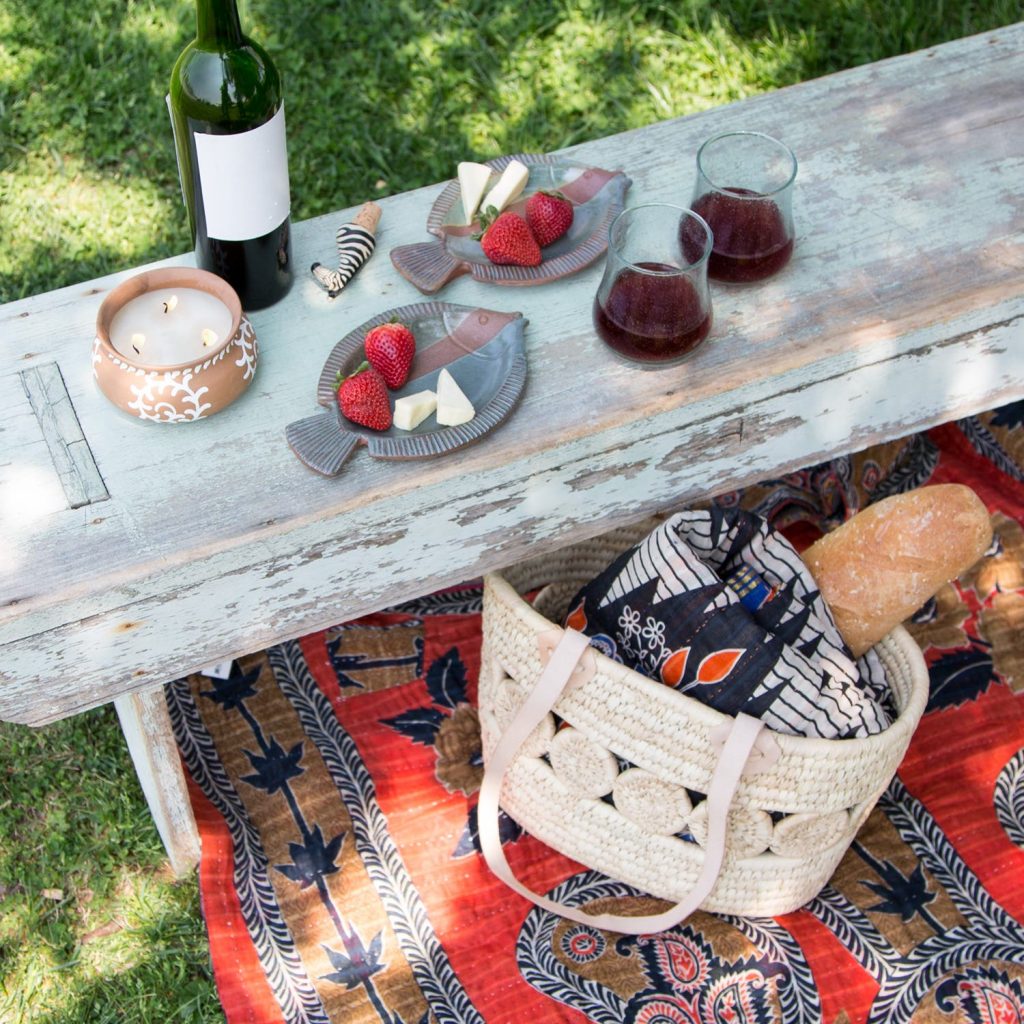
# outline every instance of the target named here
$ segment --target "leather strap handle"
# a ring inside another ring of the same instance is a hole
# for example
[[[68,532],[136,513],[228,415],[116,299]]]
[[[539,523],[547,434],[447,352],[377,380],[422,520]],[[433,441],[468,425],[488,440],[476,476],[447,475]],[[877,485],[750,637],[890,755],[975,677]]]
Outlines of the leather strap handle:
[[[491,871],[509,887],[538,906],[568,919],[594,927],[627,934],[648,934],[671,928],[696,911],[714,887],[725,855],[727,816],[746,762],[763,728],[761,720],[739,713],[732,724],[713,773],[707,796],[709,810],[708,833],[701,870],[691,890],[684,899],[660,914],[637,916],[587,913],[534,892],[516,878],[508,863],[499,837],[498,820],[500,793],[503,777],[522,744],[567,688],[573,689],[573,675],[577,664],[588,648],[588,637],[568,628],[555,648],[536,685],[501,736],[487,761],[478,804],[478,822],[483,855]]]

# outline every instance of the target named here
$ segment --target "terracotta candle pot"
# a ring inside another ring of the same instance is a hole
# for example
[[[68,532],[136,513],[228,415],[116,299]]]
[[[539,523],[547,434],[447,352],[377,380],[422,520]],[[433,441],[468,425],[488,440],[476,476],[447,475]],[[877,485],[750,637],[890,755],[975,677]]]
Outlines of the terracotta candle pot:
[[[119,408],[144,420],[159,422],[188,422],[210,416],[232,403],[252,381],[259,355],[255,332],[242,310],[238,295],[225,281],[210,272],[188,268],[164,268],[144,272],[121,283],[106,296],[98,312],[92,358],[94,376],[102,392]]]

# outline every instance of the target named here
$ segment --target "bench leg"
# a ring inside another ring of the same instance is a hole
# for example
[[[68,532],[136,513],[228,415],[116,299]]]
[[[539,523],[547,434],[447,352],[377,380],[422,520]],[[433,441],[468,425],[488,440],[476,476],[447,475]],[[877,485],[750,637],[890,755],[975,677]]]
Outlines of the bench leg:
[[[199,861],[199,838],[189,799],[183,770],[174,738],[162,686],[145,692],[129,694],[116,699],[114,703],[144,795],[175,874],[180,877],[188,873]]]

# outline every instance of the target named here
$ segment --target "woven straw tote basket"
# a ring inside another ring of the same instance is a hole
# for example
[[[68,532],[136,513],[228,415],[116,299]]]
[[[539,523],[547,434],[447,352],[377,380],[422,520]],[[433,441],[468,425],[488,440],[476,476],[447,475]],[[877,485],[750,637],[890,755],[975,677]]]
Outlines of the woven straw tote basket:
[[[820,892],[898,767],[926,704],[929,677],[920,650],[901,626],[876,645],[891,686],[898,717],[885,732],[863,739],[829,740],[778,734],[741,714],[734,719],[619,664],[587,646],[586,639],[546,618],[560,616],[577,590],[650,530],[650,524],[616,531],[485,578],[479,705],[486,771],[479,809],[481,840],[489,866],[513,889],[562,915],[619,931],[657,931],[697,910],[767,917],[795,910]],[[677,906],[651,917],[618,919],[575,913],[527,890],[509,871],[496,830],[499,805],[532,835],[565,855]],[[578,640],[547,697],[538,695],[568,633]],[[738,720],[746,718],[752,734],[737,746]],[[532,606],[519,595],[543,585]],[[564,723],[556,732],[551,706]],[[715,773],[734,776],[725,786]]]

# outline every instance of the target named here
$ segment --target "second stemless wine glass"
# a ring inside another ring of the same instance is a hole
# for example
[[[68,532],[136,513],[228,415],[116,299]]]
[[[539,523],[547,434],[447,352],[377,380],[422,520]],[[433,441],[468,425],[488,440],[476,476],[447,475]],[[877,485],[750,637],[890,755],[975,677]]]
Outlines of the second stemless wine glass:
[[[703,144],[697,154],[697,177],[691,205],[710,225],[714,235],[714,246],[709,262],[709,275],[716,280],[728,282],[751,282],[769,278],[789,262],[794,246],[792,195],[797,169],[796,157],[785,144],[763,133],[742,130],[714,136]]]
[[[662,367],[679,362],[705,341],[712,324],[711,300],[707,280],[707,261],[712,248],[712,234],[705,221],[694,212],[668,204],[648,204],[623,210],[611,224],[605,271],[594,303],[594,321],[597,334],[615,353],[629,361],[647,367]]]

